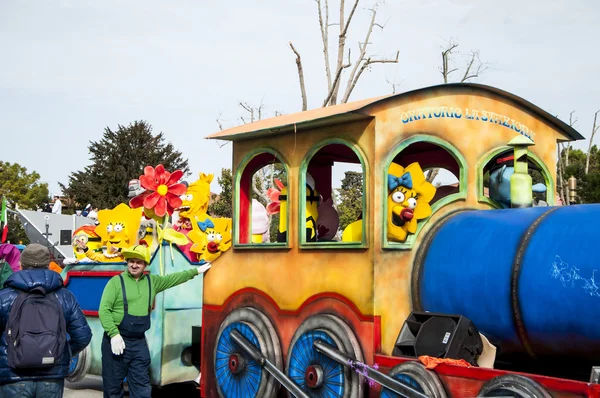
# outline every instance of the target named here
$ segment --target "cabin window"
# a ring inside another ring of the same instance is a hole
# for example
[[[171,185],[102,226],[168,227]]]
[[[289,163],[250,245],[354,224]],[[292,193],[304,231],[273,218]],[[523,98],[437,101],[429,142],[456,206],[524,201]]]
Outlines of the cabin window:
[[[235,239],[236,245],[246,245],[254,247],[286,246],[288,242],[285,230],[288,220],[286,209],[288,198],[286,190],[287,182],[287,166],[275,152],[268,150],[264,150],[249,156],[242,164],[237,175],[237,204],[236,208],[237,216],[233,219],[237,220]]]
[[[317,146],[309,154],[303,164],[300,174],[300,219],[306,221],[299,223],[298,229],[301,245],[321,247],[342,247],[353,246],[364,247],[366,243],[366,204],[365,186],[366,188],[364,158],[357,147],[342,140],[335,140]]]
[[[384,247],[410,248],[414,244],[416,237],[433,212],[445,205],[457,200],[466,198],[466,162],[461,154],[452,146],[448,143],[435,137],[425,136],[414,136],[399,145],[389,156],[384,168],[384,198],[383,214],[385,218],[383,225],[383,237]]]
[[[514,172],[514,152],[513,148],[507,147],[492,152],[485,157],[479,172],[479,182],[478,186],[479,201],[486,203],[495,208],[508,208],[512,207],[510,194],[510,177]],[[527,171],[532,180],[532,192],[533,206],[549,206],[554,205],[554,186],[548,170],[542,161],[535,155],[528,151],[527,156]]]

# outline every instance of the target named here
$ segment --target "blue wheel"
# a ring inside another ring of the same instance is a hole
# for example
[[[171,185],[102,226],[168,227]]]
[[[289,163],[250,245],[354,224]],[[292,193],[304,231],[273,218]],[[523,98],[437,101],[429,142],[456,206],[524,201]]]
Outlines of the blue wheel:
[[[292,381],[300,386],[301,389],[309,393],[313,397],[343,397],[345,387],[344,366],[338,363],[314,349],[312,344],[317,340],[321,340],[337,349],[338,347],[334,341],[325,331],[319,330],[312,330],[303,334],[299,337],[290,353],[288,374]]]
[[[391,369],[388,375],[417,391],[431,398],[446,398],[447,396],[444,388],[441,382],[435,373],[425,368],[422,364],[413,361],[406,362]],[[387,388],[383,387],[379,397],[386,398],[399,398],[401,396]]]
[[[241,308],[231,313],[222,323],[217,336],[214,354],[214,366],[216,386],[219,396],[225,398],[260,397],[271,398],[275,396],[280,384],[254,360],[245,353],[231,338],[231,331],[236,330],[243,336],[272,363],[281,369],[281,352],[278,338],[268,318],[254,308]]]
[[[349,368],[316,351],[313,346],[314,341],[319,340],[339,350],[348,356],[362,362],[362,353],[355,337],[349,326],[334,315],[318,315],[309,318],[303,322],[295,333],[290,345],[287,357],[287,376],[312,398],[347,398],[362,397],[362,376]]]

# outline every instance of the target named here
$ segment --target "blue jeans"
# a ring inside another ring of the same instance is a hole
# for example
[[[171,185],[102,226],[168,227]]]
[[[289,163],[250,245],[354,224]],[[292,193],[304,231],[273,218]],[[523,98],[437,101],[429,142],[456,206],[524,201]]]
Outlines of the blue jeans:
[[[22,397],[23,398],[63,398],[64,378],[59,379],[24,380],[23,380],[0,385],[0,398]]]

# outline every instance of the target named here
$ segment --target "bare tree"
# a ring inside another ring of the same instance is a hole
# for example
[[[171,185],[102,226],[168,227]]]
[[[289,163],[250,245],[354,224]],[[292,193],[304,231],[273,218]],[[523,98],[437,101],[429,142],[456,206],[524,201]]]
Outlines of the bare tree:
[[[441,72],[445,84],[449,83],[450,75],[455,72],[459,72],[463,75],[459,82],[467,82],[478,77],[488,69],[487,63],[482,62],[479,55],[479,50],[471,50],[466,54],[462,54],[457,50],[460,45],[451,38],[446,46],[442,50],[442,65],[440,68],[440,74]],[[428,171],[426,179],[428,182],[432,183],[439,173],[439,168],[433,168]],[[457,57],[466,58],[467,60],[463,70],[461,73],[461,68],[455,65],[455,58]]]
[[[597,110],[594,116],[594,120],[591,134],[588,149],[586,156],[585,174],[587,175],[589,171],[589,169],[590,157],[593,144],[593,140],[596,132],[600,126],[597,126],[597,117],[600,110]]]
[[[465,58],[466,61],[460,82],[467,82],[478,77],[486,71],[490,66],[486,63],[481,61],[479,53],[479,50],[470,50],[467,54],[463,54],[458,51],[459,44],[452,39],[450,39],[447,46],[443,48],[441,55],[442,55],[442,65],[440,69],[444,82],[445,83],[449,83],[449,78],[452,73],[460,71],[460,67],[455,66],[454,61],[455,57]]]
[[[345,85],[340,103],[347,103],[363,72],[375,64],[398,63],[399,51],[395,51],[395,57],[389,58],[379,58],[367,55],[367,50],[374,27],[384,30],[384,25],[376,23],[377,8],[381,2],[376,2],[372,8],[368,9],[371,13],[371,19],[366,31],[363,41],[358,41],[358,55],[353,59],[351,49],[347,47],[348,32],[359,4],[360,0],[354,0],[347,16],[345,10],[345,0],[340,0],[339,9],[339,22],[330,24],[330,13],[329,0],[315,0],[317,7],[317,13],[322,42],[323,59],[325,64],[325,71],[327,86],[327,93],[322,104],[323,107],[337,104],[341,87]],[[304,81],[304,75],[299,51],[290,42],[289,44],[296,57],[302,100],[302,111],[307,109],[306,91]],[[335,63],[332,69],[329,50],[329,35],[330,27],[339,26],[339,33],[337,37],[337,54],[335,54]],[[342,83],[344,69],[352,67],[344,83]]]
[[[557,171],[557,187],[558,193],[563,205],[570,205],[569,196],[568,180],[566,174],[566,168],[570,166],[569,159],[569,154],[571,150],[571,143],[569,142],[566,146],[562,143],[558,143],[557,150],[558,150]],[[569,126],[574,127],[578,121],[578,117],[574,117],[575,110],[570,112],[569,119]],[[562,158],[564,153],[564,159]]]

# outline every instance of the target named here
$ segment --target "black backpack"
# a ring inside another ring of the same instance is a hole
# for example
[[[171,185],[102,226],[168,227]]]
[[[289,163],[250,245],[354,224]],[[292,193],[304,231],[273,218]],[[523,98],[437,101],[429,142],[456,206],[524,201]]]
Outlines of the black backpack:
[[[46,294],[45,288],[37,287],[28,292],[21,292],[14,302],[9,315],[6,327],[8,362],[9,367],[16,369],[49,368],[58,364],[65,348],[66,340],[66,324],[62,308],[55,293]]]

